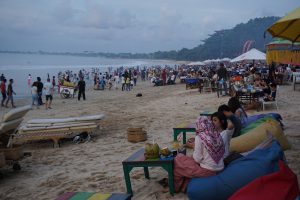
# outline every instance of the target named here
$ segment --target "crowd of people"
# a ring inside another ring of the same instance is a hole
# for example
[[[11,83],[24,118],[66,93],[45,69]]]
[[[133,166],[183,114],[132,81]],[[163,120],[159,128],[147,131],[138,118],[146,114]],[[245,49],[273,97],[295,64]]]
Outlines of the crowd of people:
[[[100,68],[86,69],[82,69],[77,73],[68,70],[64,72],[59,72],[57,77],[53,75],[51,79],[49,74],[44,84],[39,76],[33,83],[31,74],[28,75],[27,84],[31,88],[32,104],[38,108],[42,105],[45,105],[45,109],[51,109],[54,91],[57,87],[58,94],[60,94],[60,87],[67,83],[71,83],[74,87],[76,92],[78,92],[78,100],[82,99],[86,100],[85,91],[93,79],[93,87],[95,90],[116,89],[120,89],[123,91],[131,91],[137,84],[138,80],[144,81],[148,81],[155,86],[161,86],[175,84],[177,77],[193,78],[207,77],[213,89],[217,86],[222,87],[223,95],[229,95],[231,87],[230,83],[237,82],[250,85],[257,88],[261,88],[260,96],[263,101],[274,101],[276,97],[276,85],[281,84],[285,81],[292,81],[292,76],[293,68],[286,65],[280,65],[276,66],[273,64],[266,68],[265,63],[246,64],[218,63],[212,63],[205,66],[192,66],[186,65],[141,67],[128,67],[130,68],[120,67],[115,69],[111,68],[106,72],[101,72]],[[15,107],[13,95],[15,95],[13,88],[14,79],[9,79],[8,83],[3,73],[1,76],[1,89],[2,97],[1,106],[6,108],[10,104]],[[45,96],[45,104],[42,99],[42,98],[43,92]]]

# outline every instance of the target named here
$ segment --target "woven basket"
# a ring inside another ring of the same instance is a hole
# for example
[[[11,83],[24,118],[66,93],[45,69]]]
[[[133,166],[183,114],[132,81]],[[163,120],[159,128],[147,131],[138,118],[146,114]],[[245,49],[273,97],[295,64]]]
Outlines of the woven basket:
[[[145,131],[141,128],[128,128],[127,131],[127,137],[129,142],[134,142],[134,143],[143,141],[147,140],[147,132]]]
[[[129,127],[131,128],[127,128],[127,132],[142,132],[143,131],[143,127]]]

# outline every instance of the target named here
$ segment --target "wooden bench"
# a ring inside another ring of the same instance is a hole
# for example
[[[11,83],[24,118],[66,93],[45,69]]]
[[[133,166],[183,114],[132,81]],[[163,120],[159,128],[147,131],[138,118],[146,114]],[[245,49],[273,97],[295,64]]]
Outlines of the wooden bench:
[[[11,135],[9,145],[16,143],[23,142],[41,140],[52,140],[54,143],[54,147],[59,147],[59,140],[65,138],[72,138],[79,134],[83,132],[91,133],[99,128],[99,124],[100,120],[104,118],[105,115],[101,114],[100,115],[88,116],[67,118],[57,119],[36,119],[28,121],[27,123],[19,128],[17,133]]]

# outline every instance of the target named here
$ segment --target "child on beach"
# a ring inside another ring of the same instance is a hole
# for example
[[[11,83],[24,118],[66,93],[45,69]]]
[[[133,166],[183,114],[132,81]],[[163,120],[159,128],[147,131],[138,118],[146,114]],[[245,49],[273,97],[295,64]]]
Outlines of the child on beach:
[[[126,87],[126,91],[130,91],[131,87],[131,82],[129,77],[127,77],[125,81]]]
[[[275,101],[276,95],[276,91],[277,93],[276,88],[277,90],[277,85],[274,83],[273,83],[270,85],[271,91],[270,95],[266,95],[263,100],[266,101]]]

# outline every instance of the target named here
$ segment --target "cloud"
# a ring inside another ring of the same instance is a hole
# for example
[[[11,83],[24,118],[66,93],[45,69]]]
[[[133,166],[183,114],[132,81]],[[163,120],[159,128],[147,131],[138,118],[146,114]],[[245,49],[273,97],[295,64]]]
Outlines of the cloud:
[[[120,52],[151,52],[161,50],[178,50],[184,47],[192,48],[200,44],[200,41],[206,38],[216,30],[231,28],[239,23],[244,23],[253,18],[274,15],[284,15],[299,5],[299,0],[276,1],[268,0],[263,1],[259,0],[246,1],[234,0],[223,1],[215,0],[191,0],[187,1],[177,0],[153,0],[149,1],[131,0],[114,0],[108,1],[88,0],[0,0],[0,37],[1,49],[36,49],[56,51],[79,51],[86,50]]]

